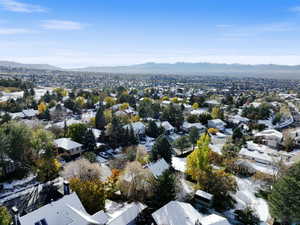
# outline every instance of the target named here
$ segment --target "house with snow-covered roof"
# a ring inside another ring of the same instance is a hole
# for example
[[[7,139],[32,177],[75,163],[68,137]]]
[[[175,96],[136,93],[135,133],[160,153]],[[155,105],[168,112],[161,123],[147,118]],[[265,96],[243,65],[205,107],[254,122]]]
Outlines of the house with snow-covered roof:
[[[74,155],[82,153],[83,151],[82,147],[83,145],[74,141],[69,138],[59,138],[54,140],[54,144],[56,147],[57,148],[62,150],[69,155]]]
[[[205,225],[230,225],[226,218],[215,214],[213,214],[206,216],[198,212],[191,204],[183,202],[177,201],[172,201],[167,204],[161,208],[155,211],[152,215],[156,225],[194,225],[198,224]]]
[[[160,159],[155,162],[150,163],[145,166],[145,168],[149,169],[149,170],[153,175],[153,176],[157,178],[157,177],[162,175],[163,173],[164,172],[170,168],[170,165],[162,158]]]

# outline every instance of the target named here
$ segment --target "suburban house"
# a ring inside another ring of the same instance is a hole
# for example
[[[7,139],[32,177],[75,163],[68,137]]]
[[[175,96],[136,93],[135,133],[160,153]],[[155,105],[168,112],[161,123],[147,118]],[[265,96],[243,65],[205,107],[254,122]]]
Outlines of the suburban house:
[[[196,210],[191,204],[183,202],[176,201],[172,201],[167,204],[153,213],[152,212],[152,216],[154,220],[156,225],[194,225],[198,224],[205,225],[230,225],[230,223],[223,217],[213,214],[207,216],[203,215]]]
[[[56,147],[57,148],[61,150],[65,153],[72,156],[73,155],[79,154],[83,152],[82,145],[82,144],[76,142],[71,140],[70,138],[61,138],[54,140],[54,144]]]
[[[220,119],[215,119],[213,120],[208,120],[208,128],[215,128],[221,131],[224,131],[225,129],[226,123]]]
[[[65,196],[57,201],[53,202],[42,207],[36,210],[21,217],[15,216],[14,221],[18,220],[20,225],[81,225],[89,225],[91,224],[96,225],[105,224],[108,220],[108,216],[102,211],[97,212],[93,215],[89,215],[85,210],[83,206],[76,193],[73,193]],[[17,223],[13,225],[17,225]]]
[[[162,121],[164,122],[156,122],[156,124],[159,128],[160,126],[164,128],[164,129],[167,133],[168,134],[174,133],[175,132],[175,128],[167,121]]]
[[[128,124],[123,127],[125,129],[130,129],[132,126],[135,136],[141,137],[145,135],[145,131],[146,129],[145,125],[141,122],[136,122]]]
[[[203,207],[210,208],[212,205],[213,199],[213,195],[204,191],[200,190],[197,190],[194,196],[194,199],[196,207],[203,208]]]
[[[273,148],[277,148],[281,143],[283,139],[283,134],[280,132],[274,129],[269,129],[262,131],[255,134],[254,137],[261,143]]]
[[[168,170],[170,167],[170,165],[162,158],[160,159],[155,162],[150,163],[145,166],[145,168],[148,168],[149,170],[153,175],[153,176],[157,178],[158,176],[162,175],[164,171]]]
[[[135,221],[138,216],[146,207],[146,206],[138,202],[120,204],[109,200],[105,201],[105,212],[102,210],[92,215],[88,214],[85,209],[80,200],[75,192],[69,194],[69,189],[68,182],[64,182],[64,196],[60,199],[54,202],[52,202],[40,208],[21,217],[19,217],[17,208],[13,207],[14,217],[14,225],[134,225]]]
[[[206,129],[206,127],[200,123],[190,123],[185,121],[182,126],[182,128],[185,132],[189,132],[193,126],[194,127],[200,132],[198,133],[204,133]]]
[[[290,157],[290,155],[284,152],[280,152],[273,149],[265,145],[259,144],[257,144],[252,141],[248,141],[247,144],[247,148],[242,148],[239,153],[240,156],[247,159],[256,161],[256,162],[268,165],[272,165],[275,161],[282,159],[289,161]]]

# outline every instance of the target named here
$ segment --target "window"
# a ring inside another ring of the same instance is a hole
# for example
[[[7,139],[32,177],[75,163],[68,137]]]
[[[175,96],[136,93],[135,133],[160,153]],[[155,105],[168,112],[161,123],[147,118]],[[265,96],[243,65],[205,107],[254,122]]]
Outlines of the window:
[[[48,225],[47,221],[44,219],[43,219],[39,221],[34,224],[35,225]]]

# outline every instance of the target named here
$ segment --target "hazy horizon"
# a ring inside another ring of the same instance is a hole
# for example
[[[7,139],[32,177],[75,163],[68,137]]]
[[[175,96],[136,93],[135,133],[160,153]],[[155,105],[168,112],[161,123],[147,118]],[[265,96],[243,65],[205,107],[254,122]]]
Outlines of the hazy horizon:
[[[0,0],[0,60],[11,61],[29,64],[48,64],[64,68],[78,68],[100,66],[125,66],[153,62],[157,63],[198,62],[257,65],[258,64],[300,65],[300,1],[296,0],[273,1],[269,0],[254,0],[250,2],[235,0],[221,1],[217,0],[189,1],[172,0],[158,1],[160,0],[144,1],[133,0],[123,1],[114,0],[108,1],[89,0],[84,2],[77,0],[76,1]]]

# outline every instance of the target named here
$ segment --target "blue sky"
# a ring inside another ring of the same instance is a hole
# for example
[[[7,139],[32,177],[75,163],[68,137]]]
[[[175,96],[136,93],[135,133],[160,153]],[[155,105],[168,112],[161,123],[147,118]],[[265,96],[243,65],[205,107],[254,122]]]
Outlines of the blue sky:
[[[270,63],[295,65],[300,63],[300,0],[87,0],[83,1],[75,0],[0,0],[0,60],[9,60],[27,63],[47,63],[64,67],[75,67],[113,65],[125,65],[149,62],[210,62],[255,64]]]

